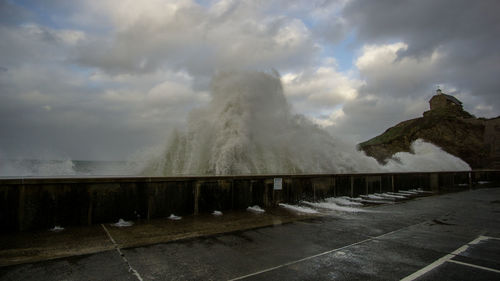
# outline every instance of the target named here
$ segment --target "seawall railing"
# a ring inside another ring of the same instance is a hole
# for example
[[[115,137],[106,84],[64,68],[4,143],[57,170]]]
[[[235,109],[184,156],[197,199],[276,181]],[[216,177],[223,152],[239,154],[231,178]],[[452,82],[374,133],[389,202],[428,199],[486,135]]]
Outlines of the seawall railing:
[[[365,194],[421,188],[425,190],[441,192],[480,187],[500,187],[500,170],[475,170],[473,171],[399,173],[329,174],[289,175],[196,176],[176,177],[136,177],[82,178],[14,178],[0,179],[0,231],[5,232],[50,228],[56,225],[87,225],[106,222],[116,222],[118,218],[129,219],[148,219],[166,217],[173,213],[177,215],[186,215],[228,210],[243,209],[253,205],[264,207],[270,207],[282,202],[294,204],[302,200],[318,200],[328,197],[348,196],[355,197]]]

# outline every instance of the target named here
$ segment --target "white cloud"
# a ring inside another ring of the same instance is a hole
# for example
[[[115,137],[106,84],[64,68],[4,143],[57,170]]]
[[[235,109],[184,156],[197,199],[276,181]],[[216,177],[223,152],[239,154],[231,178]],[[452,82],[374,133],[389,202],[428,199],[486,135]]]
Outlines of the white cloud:
[[[388,128],[402,121],[418,117],[428,108],[428,99],[432,96],[437,77],[434,76],[439,69],[440,55],[437,51],[429,56],[418,59],[409,57],[398,58],[398,53],[407,49],[408,45],[403,42],[375,45],[367,45],[362,48],[355,64],[363,82],[358,84],[356,89],[358,93],[355,99],[346,100],[342,108],[342,114],[333,114],[323,121],[324,124],[331,124],[330,129],[334,134],[346,136],[352,140],[360,142],[380,134]]]
[[[369,45],[363,47],[361,56],[357,59],[356,63],[357,69],[367,69],[365,70],[375,69],[388,63],[393,63],[397,58],[397,52],[401,50],[407,50],[408,45],[402,42],[397,42],[397,43],[386,45]]]
[[[314,117],[313,116],[312,121],[322,127],[333,127],[337,125],[345,116],[345,114],[342,108],[340,108],[335,110],[330,114],[328,115],[323,118]]]
[[[363,46],[361,55],[358,58],[355,63],[362,77],[366,82],[369,92],[379,95],[403,96],[410,95],[420,95],[425,94],[421,90],[439,83],[439,78],[438,74],[441,55],[438,49],[428,56],[419,58],[409,57],[398,58],[398,54],[408,49],[408,45],[404,41],[391,44],[372,45]]]
[[[282,77],[285,93],[298,112],[314,117],[317,120],[325,118],[319,118],[320,115],[328,114],[338,106],[348,101],[353,100],[358,96],[358,89],[363,83],[363,82],[337,70],[334,66],[323,66],[316,68],[310,68],[298,73],[288,73]]]
[[[321,50],[313,40],[311,33],[301,19],[279,15],[270,15],[265,12],[265,5],[252,1],[224,1],[207,8],[192,1],[181,1],[174,4],[161,1],[140,2],[136,1],[127,1],[116,6],[113,0],[102,6],[90,9],[113,19],[112,33],[106,37],[90,39],[87,44],[80,47],[76,61],[84,65],[94,66],[114,74],[152,72],[165,67],[186,70],[192,75],[212,75],[215,70],[238,68],[264,69],[269,68],[292,68],[309,63],[313,57]]]

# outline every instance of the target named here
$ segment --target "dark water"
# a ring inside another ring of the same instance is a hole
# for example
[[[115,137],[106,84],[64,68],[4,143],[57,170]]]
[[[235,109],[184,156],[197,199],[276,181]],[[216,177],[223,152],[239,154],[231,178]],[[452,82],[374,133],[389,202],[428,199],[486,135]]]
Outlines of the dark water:
[[[10,160],[0,159],[0,177],[43,177],[68,176],[72,177],[101,176],[126,176],[137,175],[140,170],[140,164],[138,163],[123,161],[93,161],[63,160],[35,160],[31,159],[15,160]]]

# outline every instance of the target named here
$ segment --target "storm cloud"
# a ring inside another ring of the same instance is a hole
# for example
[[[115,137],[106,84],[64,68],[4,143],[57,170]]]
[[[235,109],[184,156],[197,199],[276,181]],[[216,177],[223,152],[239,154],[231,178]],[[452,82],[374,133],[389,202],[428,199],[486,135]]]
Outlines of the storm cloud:
[[[280,73],[285,95],[294,112],[303,114],[338,137],[359,142],[381,133],[388,127],[403,120],[420,116],[427,107],[436,85],[464,102],[465,109],[478,116],[493,117],[500,115],[500,102],[498,98],[500,66],[500,21],[495,14],[500,8],[499,1],[424,0],[420,1],[360,1],[356,0],[320,1],[189,1],[134,1],[130,0],[82,1],[0,1],[0,158],[34,158],[45,155],[49,158],[94,159],[103,160],[124,159],[140,148],[163,144],[171,131],[184,125],[189,114],[193,109],[207,104],[210,100],[209,88],[212,77],[221,71],[242,70],[268,71],[275,69]]]

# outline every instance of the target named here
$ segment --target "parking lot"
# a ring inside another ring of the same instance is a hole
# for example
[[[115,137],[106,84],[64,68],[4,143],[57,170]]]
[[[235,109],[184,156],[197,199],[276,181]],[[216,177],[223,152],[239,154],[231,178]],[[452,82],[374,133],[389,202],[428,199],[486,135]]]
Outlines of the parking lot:
[[[280,219],[279,211],[271,218],[248,212],[241,215],[249,224],[268,219],[268,224],[242,229],[188,235],[181,239],[167,240],[153,239],[162,233],[161,229],[136,225],[128,229],[114,228],[106,224],[95,230],[103,248],[92,253],[10,265],[0,266],[0,280],[369,280],[495,280],[500,278],[500,188],[488,188],[419,198],[392,204],[385,204],[363,207],[362,211],[352,212],[321,210],[319,215],[309,216],[291,216],[287,219]],[[196,228],[196,224],[185,220],[176,226],[186,232]],[[136,245],[132,243],[134,239],[143,241]],[[149,243],[140,237],[149,237]],[[221,227],[229,222],[219,222]],[[273,210],[268,210],[268,217]]]

